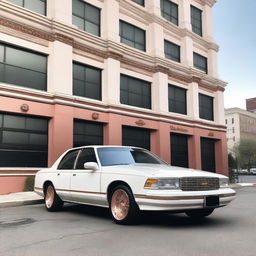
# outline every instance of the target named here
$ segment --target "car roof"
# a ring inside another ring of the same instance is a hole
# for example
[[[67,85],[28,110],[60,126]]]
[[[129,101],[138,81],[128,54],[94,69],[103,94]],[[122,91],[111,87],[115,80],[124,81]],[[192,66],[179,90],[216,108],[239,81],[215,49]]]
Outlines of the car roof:
[[[70,150],[79,149],[91,147],[96,148],[107,148],[111,147],[122,148],[133,148],[144,149],[142,148],[141,148],[133,146],[128,146],[112,145],[86,145],[88,146],[83,146],[71,148]]]

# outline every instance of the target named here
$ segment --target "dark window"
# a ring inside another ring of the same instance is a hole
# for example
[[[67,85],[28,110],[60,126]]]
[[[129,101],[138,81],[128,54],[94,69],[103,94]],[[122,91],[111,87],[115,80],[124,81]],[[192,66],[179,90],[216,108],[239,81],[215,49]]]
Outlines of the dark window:
[[[29,51],[17,48],[2,44],[0,44],[0,82],[12,84],[31,88],[41,90],[47,90],[47,57],[43,55]]]
[[[74,128],[73,143],[74,147],[84,146],[89,145],[102,145],[103,143],[103,125],[102,123],[86,121],[79,120],[75,120],[74,123]]]
[[[203,119],[210,120],[214,121],[213,106],[213,97],[208,96],[203,94],[199,94],[199,117]]]
[[[97,163],[95,152],[93,148],[86,148],[81,151],[78,157],[77,163],[76,166],[75,170],[76,169],[84,169],[84,163],[89,162],[93,162]]]
[[[75,160],[76,160],[78,152],[80,151],[78,150],[73,150],[75,151],[71,151],[66,154],[61,161],[58,167],[58,169],[74,169]]]
[[[178,6],[177,4],[172,2],[168,0],[161,0],[160,4],[161,6],[161,13],[162,17],[168,20],[173,23],[173,24],[178,25]]]
[[[177,134],[171,134],[171,165],[176,166],[184,167],[188,167],[188,137],[187,135]]]
[[[225,119],[225,123],[227,126],[227,119]]]
[[[73,95],[85,97],[94,99],[101,100],[101,70],[96,68],[76,63],[73,63]]]
[[[234,124],[234,118],[232,118],[232,124]]]
[[[148,82],[135,78],[124,75],[121,75],[120,82],[120,100],[122,104],[124,104],[138,107],[151,109],[151,84]]]
[[[83,1],[79,0],[73,0],[72,5],[72,14],[73,24],[77,26],[78,26],[78,28],[87,32],[93,34],[97,36],[100,36],[100,18],[101,10]]]
[[[131,0],[134,2],[142,6],[144,6],[145,5],[144,0]]]
[[[193,55],[193,63],[194,67],[205,72],[206,73],[208,73],[208,69],[207,58],[194,52]]]
[[[187,114],[187,110],[186,93],[186,89],[171,85],[169,85],[168,88],[168,93],[169,107],[169,111],[172,112],[183,114]]]
[[[127,146],[132,146],[144,148],[150,150],[150,135],[151,131],[148,129],[134,127],[124,126],[122,128],[122,145]]]
[[[164,42],[164,46],[165,58],[178,62],[180,62],[180,46],[179,46],[175,44],[165,40]]]
[[[42,15],[46,15],[46,0],[7,0],[15,4],[30,10],[34,12],[38,13]]]
[[[215,139],[201,138],[201,160],[202,170],[213,172],[215,172]]]
[[[197,34],[201,36],[202,36],[202,11],[199,9],[193,6],[191,6],[191,19],[192,31]]]
[[[48,151],[48,123],[47,119],[24,116],[4,114],[0,114],[0,167],[47,167]]]
[[[144,51],[146,51],[145,35],[145,31],[135,26],[120,20],[119,25],[119,30],[121,43],[123,43],[134,48]]]

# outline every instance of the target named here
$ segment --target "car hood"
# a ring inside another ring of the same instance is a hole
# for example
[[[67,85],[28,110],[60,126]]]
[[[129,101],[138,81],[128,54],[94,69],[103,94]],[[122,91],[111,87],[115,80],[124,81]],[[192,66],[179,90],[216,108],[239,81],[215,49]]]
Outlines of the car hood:
[[[225,178],[226,176],[219,174],[198,170],[180,167],[174,166],[165,165],[147,164],[134,164],[130,165],[121,165],[105,167],[103,168],[107,171],[116,172],[124,174],[144,175],[149,177],[159,177],[157,178],[166,177],[187,177],[191,176],[196,177],[208,177]]]

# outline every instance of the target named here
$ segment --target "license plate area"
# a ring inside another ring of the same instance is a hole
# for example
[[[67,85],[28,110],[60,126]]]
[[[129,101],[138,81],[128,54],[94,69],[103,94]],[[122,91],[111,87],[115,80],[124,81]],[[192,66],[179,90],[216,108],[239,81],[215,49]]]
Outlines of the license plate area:
[[[219,207],[219,196],[205,196],[204,201],[204,207],[207,208],[212,208]]]

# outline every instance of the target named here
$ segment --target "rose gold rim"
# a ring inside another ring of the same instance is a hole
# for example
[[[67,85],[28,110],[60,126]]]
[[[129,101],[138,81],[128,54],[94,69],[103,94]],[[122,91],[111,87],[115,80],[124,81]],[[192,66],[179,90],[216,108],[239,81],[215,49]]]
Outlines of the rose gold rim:
[[[129,210],[129,205],[130,207],[129,201],[129,197],[127,193],[123,190],[122,189],[118,189],[113,193],[111,201],[111,211],[114,218],[118,220],[122,220],[125,219],[128,214]]]
[[[53,185],[52,187],[51,185],[47,187],[46,195],[45,196],[45,203],[47,208],[50,208],[52,205],[54,201],[54,190]]]

